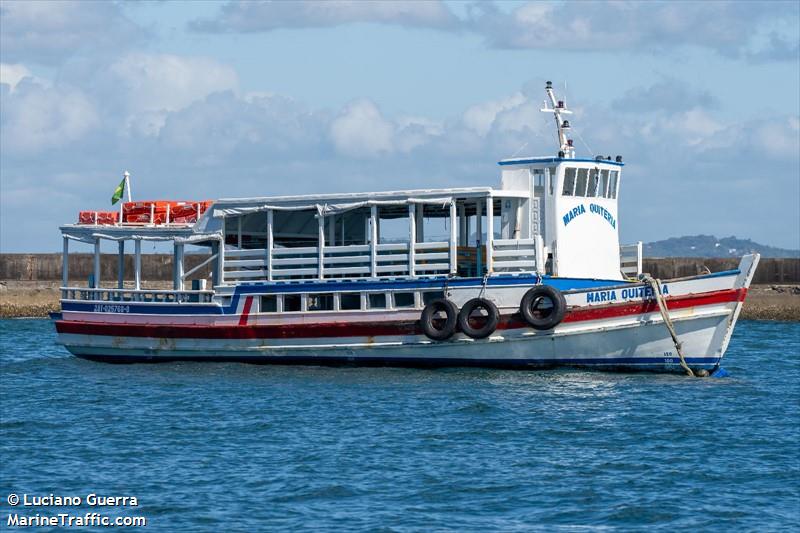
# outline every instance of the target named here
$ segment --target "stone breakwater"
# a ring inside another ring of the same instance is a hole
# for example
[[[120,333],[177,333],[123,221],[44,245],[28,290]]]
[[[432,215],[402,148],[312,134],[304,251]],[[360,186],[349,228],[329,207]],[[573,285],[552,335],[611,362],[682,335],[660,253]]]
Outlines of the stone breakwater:
[[[49,312],[60,311],[59,300],[60,295],[56,283],[0,281],[0,318],[25,317],[47,317]],[[753,285],[749,292],[740,318],[758,320],[800,321],[800,285]],[[149,285],[149,289],[168,289],[171,285],[167,281]]]

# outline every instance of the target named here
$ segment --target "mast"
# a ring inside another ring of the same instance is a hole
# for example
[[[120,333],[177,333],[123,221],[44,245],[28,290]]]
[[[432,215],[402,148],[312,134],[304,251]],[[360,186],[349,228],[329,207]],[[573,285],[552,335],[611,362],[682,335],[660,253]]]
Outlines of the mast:
[[[125,190],[127,193],[128,202],[132,201],[131,197],[130,180],[130,174],[128,171],[124,171],[123,178],[124,176],[125,186]]]
[[[558,100],[555,95],[551,81],[547,81],[545,90],[549,100],[550,107],[548,107],[548,101],[544,101],[544,107],[540,110],[543,112],[553,113],[557,128],[557,133],[559,145],[559,157],[569,158],[571,159],[575,157],[575,152],[572,139],[567,138],[567,133],[571,127],[568,120],[563,119],[561,115],[572,114],[567,108],[564,100]]]

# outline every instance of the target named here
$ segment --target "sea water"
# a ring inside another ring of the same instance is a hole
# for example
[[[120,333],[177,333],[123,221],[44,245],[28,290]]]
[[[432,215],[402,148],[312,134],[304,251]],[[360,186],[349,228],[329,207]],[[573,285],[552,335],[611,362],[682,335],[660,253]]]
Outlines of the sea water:
[[[512,371],[455,368],[434,370],[195,363],[115,365],[79,360],[55,344],[54,326],[45,320],[2,320],[0,324],[0,529],[9,529],[9,516],[96,515],[111,517],[146,517],[148,531],[265,531],[269,530],[362,531],[480,531],[581,530],[586,526],[613,529],[797,530],[800,525],[800,323],[740,322],[724,361],[729,377],[693,379],[678,375],[618,374],[574,370]],[[89,497],[128,498],[124,504],[90,505]],[[9,495],[39,499],[40,505],[8,504]],[[67,497],[80,497],[80,505],[41,505],[42,500],[65,503]]]

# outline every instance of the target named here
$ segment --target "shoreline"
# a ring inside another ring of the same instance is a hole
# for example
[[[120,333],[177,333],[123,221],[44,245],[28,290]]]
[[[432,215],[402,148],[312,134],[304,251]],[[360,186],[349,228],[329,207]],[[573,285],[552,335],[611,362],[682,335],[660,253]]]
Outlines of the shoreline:
[[[19,282],[5,281],[0,283],[0,318],[47,318],[49,312],[60,312],[59,289],[51,284],[39,282]],[[745,320],[761,320],[791,322],[800,322],[800,285],[794,284],[779,285],[775,284],[751,285],[739,318]],[[167,283],[159,283],[165,287],[150,287],[154,288],[166,288]]]

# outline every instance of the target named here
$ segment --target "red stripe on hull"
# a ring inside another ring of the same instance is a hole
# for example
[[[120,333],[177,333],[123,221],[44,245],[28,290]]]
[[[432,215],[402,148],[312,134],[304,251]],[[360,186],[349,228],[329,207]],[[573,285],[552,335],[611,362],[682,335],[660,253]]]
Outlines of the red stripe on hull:
[[[252,305],[253,300],[253,296],[247,296],[245,299],[244,308],[239,320],[239,326],[247,326],[248,319]]]
[[[254,339],[321,338],[417,335],[423,334],[418,321],[382,323],[368,322],[339,322],[319,324],[257,325],[241,325],[241,318],[239,326],[118,324],[61,320],[56,322],[57,333],[131,337],[218,339]],[[563,322],[577,322],[590,321],[656,312],[659,308],[654,300],[641,301],[593,307],[575,308],[567,313]],[[665,299],[670,310],[724,303],[743,301],[748,289],[740,288]],[[524,328],[528,325],[515,314],[502,317],[498,326],[499,330]]]

